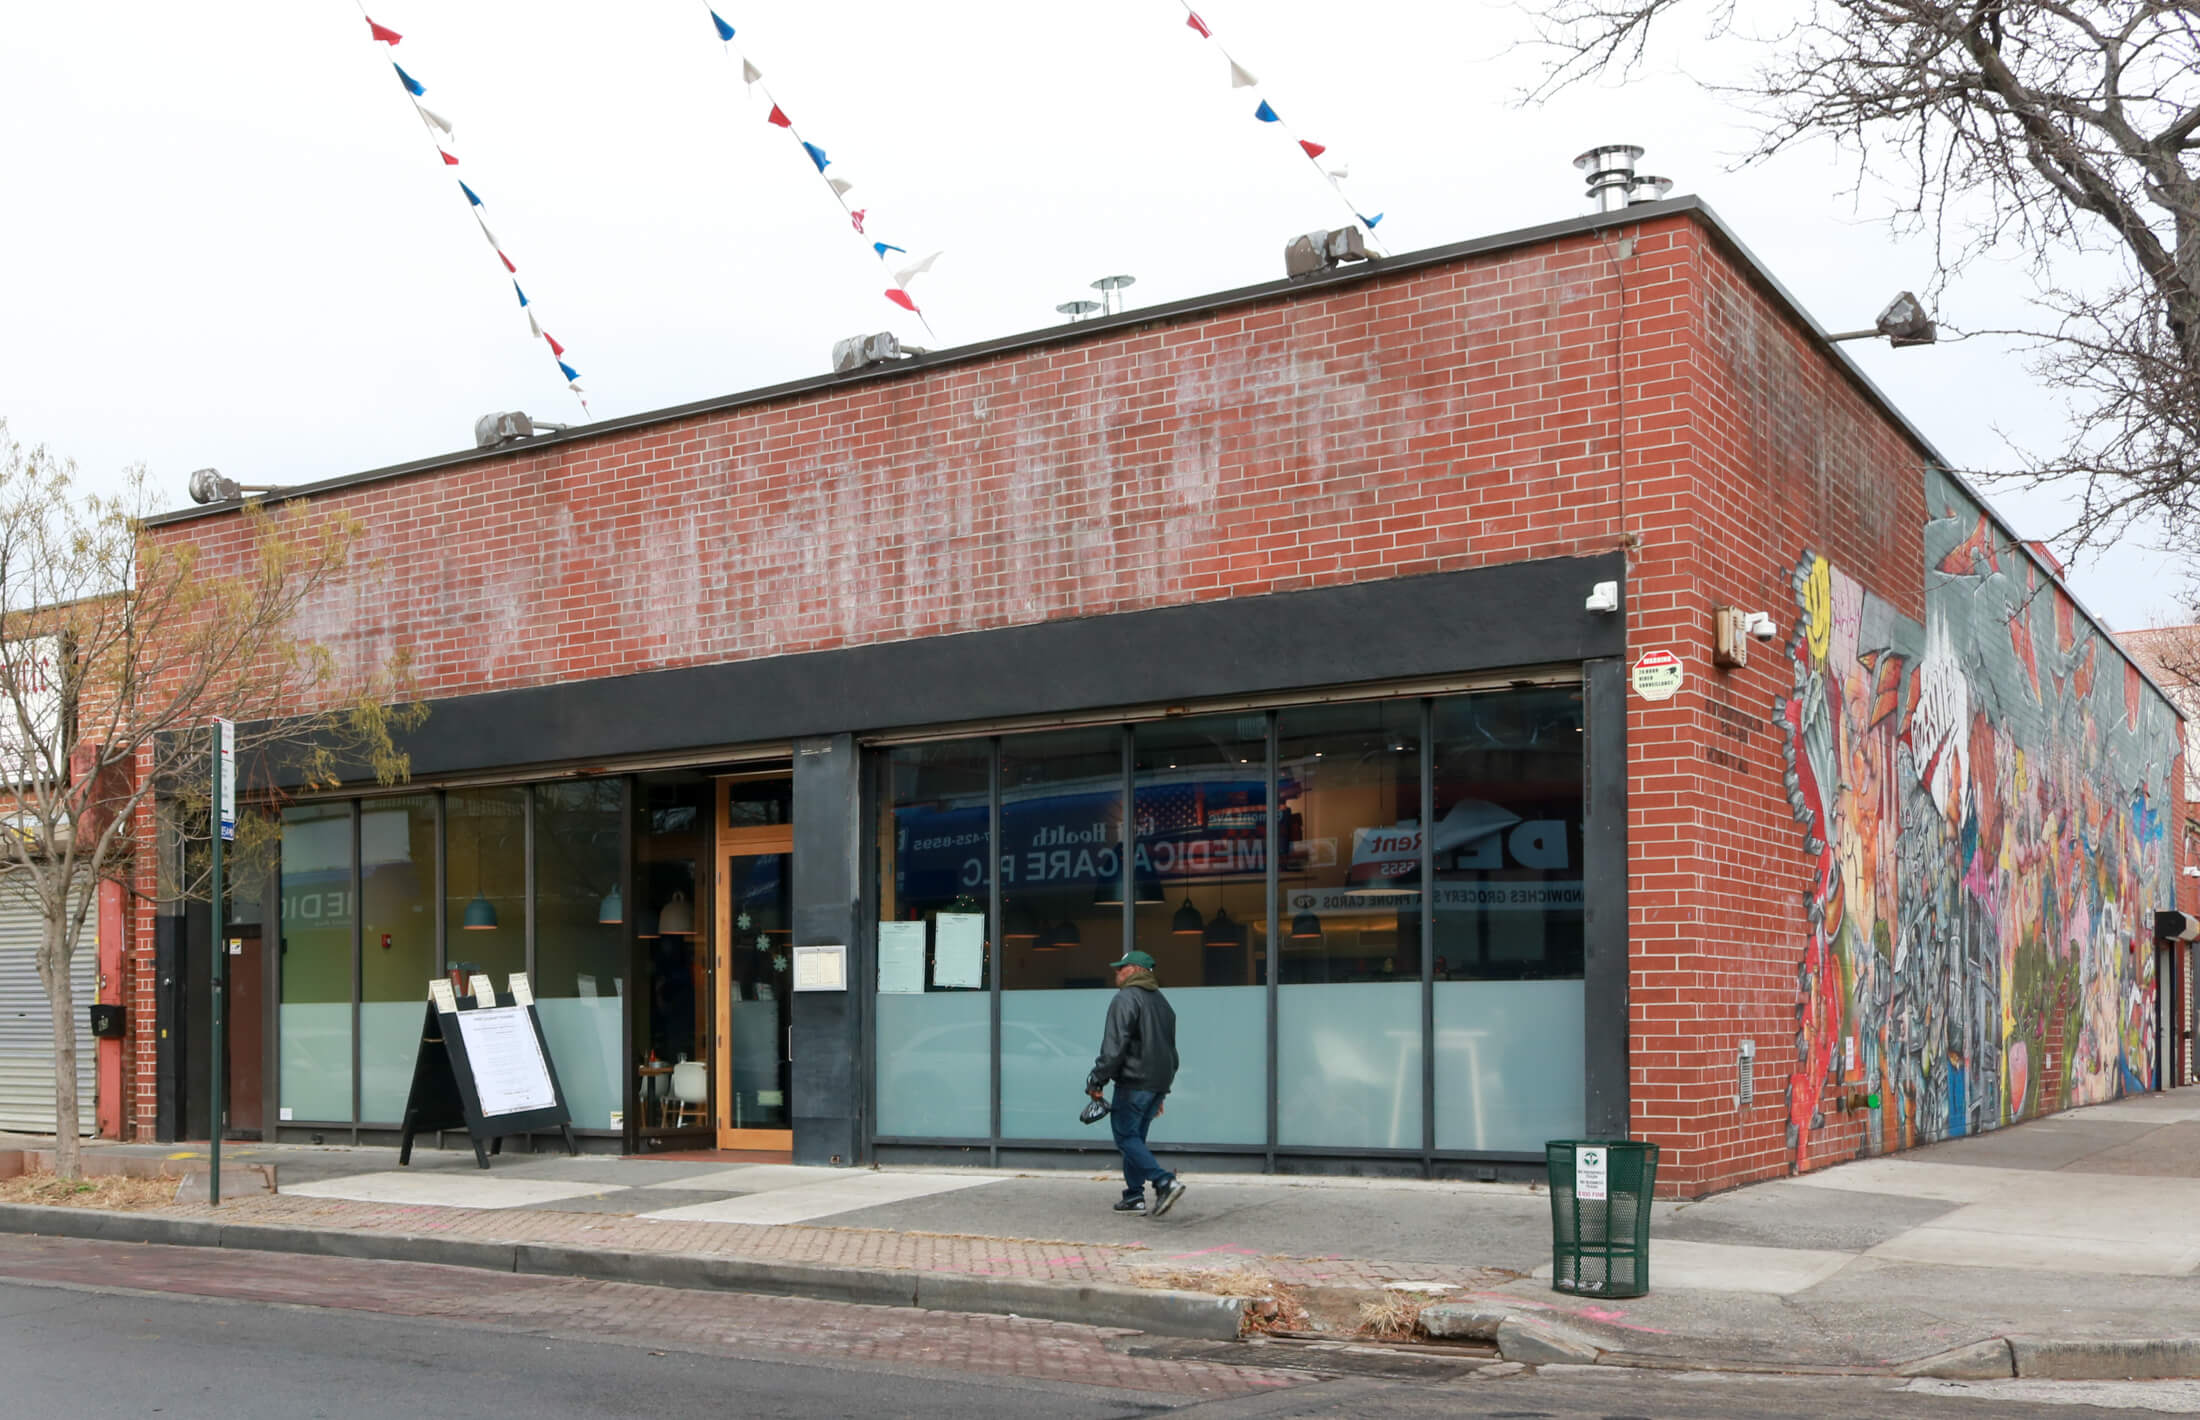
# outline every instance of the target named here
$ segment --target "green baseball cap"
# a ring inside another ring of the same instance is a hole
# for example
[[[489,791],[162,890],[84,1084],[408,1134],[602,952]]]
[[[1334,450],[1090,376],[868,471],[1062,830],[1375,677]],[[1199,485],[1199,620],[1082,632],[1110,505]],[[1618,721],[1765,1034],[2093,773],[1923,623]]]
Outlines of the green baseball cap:
[[[1109,964],[1110,968],[1119,968],[1125,966],[1134,966],[1150,970],[1156,968],[1155,958],[1142,950],[1135,949],[1128,952],[1120,959]]]

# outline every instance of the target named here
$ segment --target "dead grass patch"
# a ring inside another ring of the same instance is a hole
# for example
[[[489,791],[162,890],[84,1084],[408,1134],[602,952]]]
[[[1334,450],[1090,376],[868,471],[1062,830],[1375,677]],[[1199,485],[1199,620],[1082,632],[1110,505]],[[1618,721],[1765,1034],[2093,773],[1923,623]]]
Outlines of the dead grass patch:
[[[1250,1331],[1293,1331],[1307,1325],[1307,1312],[1295,1288],[1260,1270],[1240,1267],[1193,1269],[1147,1266],[1131,1268],[1130,1277],[1134,1285],[1143,1288],[1190,1291],[1249,1300],[1244,1322]]]
[[[1362,1302],[1359,1307],[1360,1328],[1364,1334],[1381,1339],[1396,1340],[1411,1338],[1417,1333],[1421,1310],[1431,1299],[1423,1295],[1397,1291],[1386,1291],[1379,1299]]]
[[[131,1211],[167,1205],[174,1199],[179,1180],[171,1177],[135,1178],[113,1175],[89,1177],[71,1183],[50,1172],[31,1172],[0,1182],[0,1202]]]

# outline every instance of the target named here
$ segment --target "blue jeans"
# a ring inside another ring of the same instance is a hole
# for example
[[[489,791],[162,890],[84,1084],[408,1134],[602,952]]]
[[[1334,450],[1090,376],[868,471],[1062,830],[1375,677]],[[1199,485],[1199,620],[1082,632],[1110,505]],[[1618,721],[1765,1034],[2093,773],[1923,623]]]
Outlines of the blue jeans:
[[[1110,1117],[1115,1144],[1122,1156],[1125,1186],[1122,1197],[1126,1200],[1142,1198],[1146,1183],[1151,1182],[1158,1193],[1162,1187],[1174,1180],[1175,1175],[1161,1167],[1146,1142],[1146,1136],[1165,1096],[1151,1091],[1125,1089],[1119,1086],[1114,1090]]]

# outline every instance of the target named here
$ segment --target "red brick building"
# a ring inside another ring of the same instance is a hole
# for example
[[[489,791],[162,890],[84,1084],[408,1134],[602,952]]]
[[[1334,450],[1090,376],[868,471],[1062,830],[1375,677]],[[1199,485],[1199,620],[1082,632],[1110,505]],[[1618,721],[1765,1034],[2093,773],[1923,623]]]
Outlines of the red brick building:
[[[1158,1139],[1215,1164],[1485,1175],[1537,1165],[1545,1138],[1633,1135],[1663,1144],[1662,1186],[1688,1195],[2010,1121],[2155,1082],[2151,913],[2176,881],[2176,712],[1705,207],[1682,198],[333,480],[294,491],[365,520],[372,566],[314,608],[307,629],[363,671],[408,644],[432,706],[405,790],[287,802],[282,872],[239,915],[274,922],[246,951],[262,1027],[233,1068],[232,1127],[375,1138],[398,1123],[427,978],[451,963],[530,973],[578,1126],[603,1147],[777,1147],[801,1162],[1057,1160],[1107,1143],[1071,1120],[1096,1039],[1106,964],[1131,945],[1151,951],[1184,1023],[1185,1070]],[[193,1118],[188,1064],[160,1068],[140,1039],[136,1131]],[[239,554],[233,504],[158,518],[150,535]],[[799,990],[793,947],[845,946],[845,990]],[[138,1012],[155,1016],[149,939],[134,942]]]

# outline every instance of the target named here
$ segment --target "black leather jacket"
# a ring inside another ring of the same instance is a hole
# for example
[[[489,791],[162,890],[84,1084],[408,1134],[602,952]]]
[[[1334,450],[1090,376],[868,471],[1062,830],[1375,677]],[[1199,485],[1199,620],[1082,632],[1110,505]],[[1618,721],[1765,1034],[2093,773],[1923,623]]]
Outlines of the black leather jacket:
[[[1119,989],[1108,1008],[1102,1046],[1086,1085],[1087,1092],[1099,1090],[1111,1081],[1124,1090],[1145,1090],[1164,1095],[1170,1088],[1178,1068],[1174,1012],[1159,990],[1129,984]]]

